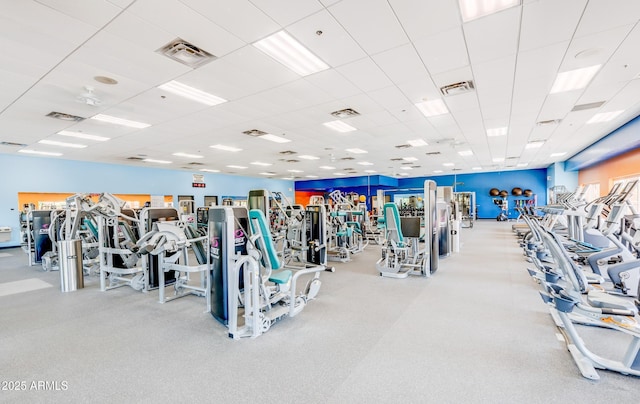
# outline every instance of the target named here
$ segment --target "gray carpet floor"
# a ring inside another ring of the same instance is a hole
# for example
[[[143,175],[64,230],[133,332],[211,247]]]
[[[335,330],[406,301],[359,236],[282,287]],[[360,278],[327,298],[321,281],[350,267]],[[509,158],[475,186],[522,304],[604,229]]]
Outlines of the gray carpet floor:
[[[392,279],[379,277],[373,262],[379,257],[379,247],[372,245],[348,263],[335,263],[336,273],[322,273],[323,285],[317,300],[311,302],[299,316],[280,321],[258,339],[230,340],[224,327],[206,313],[204,299],[191,296],[164,304],[157,303],[157,291],[143,294],[127,287],[100,293],[97,278],[86,278],[84,290],[61,294],[58,272],[43,272],[39,267],[27,267],[27,257],[19,248],[3,249],[0,265],[0,315],[0,387],[9,387],[7,382],[26,382],[26,391],[0,391],[0,402],[25,403],[147,402],[282,403],[637,403],[640,396],[640,379],[600,370],[601,381],[583,379],[561,340],[530,276],[509,222],[480,221],[471,229],[462,229],[462,252],[441,260],[438,272],[431,278]],[[620,336],[592,329],[584,331],[588,341],[614,351],[622,344]],[[6,294],[13,286],[7,283],[33,278],[52,285],[26,292]],[[50,383],[57,391],[36,388],[39,381]]]

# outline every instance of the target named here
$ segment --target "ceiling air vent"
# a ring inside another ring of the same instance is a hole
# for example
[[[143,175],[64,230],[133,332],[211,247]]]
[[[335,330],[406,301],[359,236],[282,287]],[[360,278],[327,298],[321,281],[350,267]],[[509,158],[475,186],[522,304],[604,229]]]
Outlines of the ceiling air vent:
[[[415,166],[411,166],[411,168],[415,169],[420,168],[422,167],[419,165],[413,165]]]
[[[442,153],[438,151],[434,151],[425,153],[427,155],[439,155]]]
[[[289,150],[287,150],[279,152],[279,154],[286,155],[292,155],[297,153],[297,152]]]
[[[288,159],[286,160],[285,161],[285,162],[290,163],[296,163],[300,161],[296,159]]]
[[[84,120],[85,118],[79,116],[58,112],[53,111],[46,115],[46,116],[61,120],[78,122]]]
[[[133,157],[129,157],[125,158],[128,160],[139,161],[145,160],[144,159],[143,157],[138,157],[134,156]]]
[[[350,108],[340,110],[332,112],[331,111],[331,115],[338,118],[345,118],[352,117],[360,115],[358,112]]]
[[[217,57],[179,38],[178,38],[155,51],[166,56],[176,61],[195,69],[217,58]]]
[[[348,161],[355,160],[355,158],[353,157],[344,157],[342,158],[339,159],[343,161]]]
[[[573,112],[578,111],[590,109],[598,108],[602,106],[605,102],[606,101],[601,101],[599,102],[587,103],[574,106],[571,111]]]
[[[554,119],[550,120],[539,121],[535,124],[538,126],[544,126],[558,124],[561,122],[561,119]]]
[[[11,142],[3,141],[0,143],[1,146],[7,146],[22,147],[26,147],[27,145],[28,144],[23,144]]]
[[[204,163],[198,162],[189,162],[188,165],[191,166],[200,166],[205,165]]]
[[[411,146],[408,144],[403,144],[401,145],[396,145],[395,148],[402,149],[410,148]]]
[[[268,134],[265,132],[260,130],[254,129],[250,130],[244,131],[242,133],[253,137],[257,137],[262,136]]]
[[[405,159],[401,158],[394,158],[390,159],[390,161],[402,161]]]
[[[449,96],[456,95],[473,91],[474,85],[472,80],[467,80],[469,81],[464,81],[447,85],[440,88],[441,93],[445,96]]]

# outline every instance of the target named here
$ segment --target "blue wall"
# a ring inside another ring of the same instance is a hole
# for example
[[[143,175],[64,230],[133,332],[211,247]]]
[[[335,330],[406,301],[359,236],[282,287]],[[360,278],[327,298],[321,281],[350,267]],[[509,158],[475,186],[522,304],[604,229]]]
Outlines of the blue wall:
[[[566,171],[565,168],[566,162],[556,162],[550,166],[547,170],[547,190],[555,186],[564,186],[568,191],[572,191],[576,189],[578,185],[578,171]]]
[[[17,246],[20,242],[18,192],[89,193],[103,193],[174,195],[174,206],[177,206],[177,195],[193,195],[197,206],[204,206],[204,195],[216,195],[221,203],[221,196],[247,196],[250,189],[263,189],[282,192],[293,202],[293,181],[268,178],[257,178],[198,172],[86,162],[46,158],[28,157],[0,154],[0,171],[2,178],[0,185],[0,226],[10,226],[12,230],[11,242],[0,243],[0,247]],[[192,173],[204,174],[206,188],[192,188]]]
[[[376,194],[377,189],[386,189],[385,194],[395,195],[412,193],[408,191],[403,191],[399,189],[423,189],[425,180],[430,179],[435,181],[438,186],[452,186],[456,183],[455,191],[460,192],[476,192],[477,214],[479,218],[495,218],[500,212],[500,208],[493,203],[493,198],[488,194],[491,187],[509,191],[509,217],[514,219],[518,216],[514,209],[516,199],[526,199],[522,197],[511,196],[511,190],[516,187],[524,189],[531,189],[537,197],[538,205],[545,205],[547,198],[547,169],[541,169],[511,171],[467,174],[426,177],[403,178],[399,179],[381,176],[372,176],[368,186],[362,186],[367,183],[367,177],[355,177],[330,180],[302,181],[296,182],[296,190],[304,191],[319,190],[329,191],[339,189],[345,192],[355,192],[361,195],[371,196]],[[371,185],[375,183],[385,185]]]

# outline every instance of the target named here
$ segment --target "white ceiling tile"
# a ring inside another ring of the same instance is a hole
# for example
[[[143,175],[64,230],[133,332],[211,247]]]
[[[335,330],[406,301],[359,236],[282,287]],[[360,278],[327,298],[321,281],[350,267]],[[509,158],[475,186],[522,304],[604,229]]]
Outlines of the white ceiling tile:
[[[469,56],[472,64],[481,63],[513,55],[517,52],[520,22],[520,7],[515,7],[510,9],[472,21],[463,25],[464,29],[464,34],[468,49]]]
[[[147,21],[133,13],[126,11],[108,25],[104,30],[109,33],[120,38],[122,40],[136,45],[141,49],[153,52],[170,42],[176,39],[175,34],[162,28],[157,25]]]
[[[473,66],[473,73],[475,77],[474,83],[476,88],[481,105],[505,103],[511,103],[515,71],[516,56],[514,55],[507,57],[493,60],[493,61],[477,64]]]
[[[123,10],[114,4],[104,0],[96,0],[84,2],[70,2],[67,0],[36,0],[37,2],[67,15],[73,18],[91,25],[95,27],[102,27]]]
[[[579,91],[573,91],[571,92],[567,92],[549,95],[546,99],[544,104],[540,112],[539,117],[540,121],[556,119],[562,119],[568,113],[569,113],[581,95]]]
[[[432,75],[451,70],[457,69],[464,66],[469,65],[469,58],[467,54],[467,48],[461,27],[456,28],[427,37],[422,38],[414,42],[415,46],[418,51],[428,70]]]
[[[361,91],[357,87],[334,69],[329,69],[306,77],[303,79],[324,90],[335,98],[344,98],[358,94]]]
[[[461,19],[457,2],[452,1],[432,0],[423,0],[419,1],[411,0],[390,0],[390,4],[404,29],[412,40],[416,41],[422,37],[434,35],[461,25]]]
[[[260,9],[283,27],[287,26],[308,16],[322,9],[323,5],[316,0],[298,0],[294,1],[284,0],[250,0],[254,5]]]
[[[394,83],[403,83],[421,80],[428,78],[428,73],[422,61],[412,45],[408,44],[374,55],[373,60]]]
[[[371,91],[390,86],[392,83],[379,67],[369,58],[362,59],[337,68],[337,71],[350,81],[356,86],[363,91]]]
[[[573,36],[577,25],[587,4],[587,0],[565,0],[561,1],[553,0],[536,0],[536,1],[525,4],[523,8],[522,23],[519,48],[521,52],[548,46],[561,41],[569,41]]]
[[[208,19],[248,43],[256,41],[280,29],[280,25],[249,1],[245,0],[236,0],[232,1],[218,0],[179,0],[184,4],[201,14]]]
[[[197,12],[176,0],[164,0],[161,7],[155,0],[138,0],[129,7],[128,11],[168,32],[172,33],[175,37],[183,39],[200,48],[218,57],[225,55],[245,45],[244,41],[209,20]]]
[[[379,90],[373,91],[369,93],[370,97],[374,100],[384,108],[388,110],[395,110],[410,109],[413,105],[407,98],[398,88],[394,86],[390,86]]]
[[[344,0],[328,8],[329,11],[362,47],[367,53],[373,54],[405,44],[409,41],[387,1],[385,0]],[[366,10],[366,18],[363,18],[363,10]],[[384,27],[384,29],[379,29],[379,27]]]
[[[563,71],[571,70],[583,67],[607,63],[607,61],[632,29],[634,25],[623,25],[610,30],[603,31],[573,39],[566,53],[561,69]]]
[[[614,3],[606,0],[590,0],[578,26],[574,36],[578,38],[587,35],[607,30],[613,27],[631,24],[636,24],[640,18],[640,2],[633,0],[619,0]]]
[[[440,97],[441,95],[439,88],[434,84],[431,78],[424,78],[424,79],[403,83],[398,84],[398,86],[412,103],[417,103],[427,99]]]
[[[322,10],[291,25],[287,29],[294,37],[315,54],[332,67],[337,67],[362,58],[366,57],[366,54],[343,27],[339,24],[329,12]],[[322,35],[317,35],[316,31],[322,31]]]

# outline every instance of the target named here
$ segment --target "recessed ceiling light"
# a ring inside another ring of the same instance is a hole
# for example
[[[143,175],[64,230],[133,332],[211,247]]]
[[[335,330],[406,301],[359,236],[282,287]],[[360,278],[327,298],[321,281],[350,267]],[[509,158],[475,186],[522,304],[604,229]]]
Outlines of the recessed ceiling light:
[[[426,117],[430,117],[435,116],[446,114],[449,112],[445,104],[442,99],[435,99],[433,100],[425,101],[415,104],[418,108]]]
[[[318,168],[328,170],[334,170],[335,168],[336,167],[328,166],[321,166]]]
[[[471,150],[461,150],[463,151],[458,151],[458,154],[461,156],[471,156],[473,155],[473,151]]]
[[[102,114],[98,114],[90,118],[91,119],[103,122],[124,126],[141,129],[151,126],[150,124],[136,121],[129,120],[108,115]]]
[[[345,133],[358,130],[356,128],[344,122],[339,120],[334,120],[336,121],[332,121],[323,123],[323,125],[333,130],[343,133]]]
[[[442,165],[446,167],[451,167],[455,166],[455,163],[450,163],[451,162],[447,163],[443,163]]]
[[[165,160],[161,160],[145,158],[145,159],[141,160],[144,162],[162,164],[170,164],[173,162]]]
[[[176,81],[170,81],[157,87],[160,89],[206,105],[213,106],[226,102],[228,101],[222,98],[198,89]]]
[[[421,139],[416,139],[412,140],[408,140],[407,142],[410,146],[415,147],[429,146],[427,145],[429,144],[425,141]]]
[[[481,1],[475,0],[459,0],[459,4],[463,21],[466,22],[492,14],[520,4],[522,0],[485,0]]]
[[[351,149],[346,149],[345,151],[356,154],[363,154],[368,153],[367,151],[362,149],[356,148],[349,148]]]
[[[567,152],[555,152],[550,155],[550,157],[559,157],[563,156],[567,154]]]
[[[266,54],[302,76],[306,76],[329,68],[329,66],[292,37],[285,31],[283,30],[252,44]]]
[[[502,157],[497,157],[492,159],[493,162],[496,163],[504,162],[505,159]]]
[[[404,176],[409,176],[409,174],[407,173],[400,173],[397,175]]]
[[[220,172],[220,170],[210,169],[201,169],[198,171],[205,172],[216,173]]]
[[[272,176],[276,175],[276,173],[270,172],[261,172],[258,174],[268,176]]]
[[[260,166],[270,166],[273,164],[269,163],[266,163],[258,161],[253,161],[255,162],[251,162],[250,164]]]
[[[41,140],[37,143],[43,144],[62,147],[75,148],[85,148],[88,146],[86,145],[73,143],[69,143],[50,140]]]
[[[363,161],[361,162],[356,163],[360,165],[369,166],[374,165],[373,163],[365,161]]]
[[[88,140],[101,141],[105,141],[110,140],[110,138],[101,136],[95,135],[86,134],[81,132],[77,132],[63,130],[56,133],[63,136],[85,139]]]
[[[178,157],[193,158],[195,159],[204,158],[204,156],[200,155],[185,153],[179,152],[178,152],[171,154]]]
[[[278,143],[287,143],[292,141],[290,140],[282,137],[267,133],[258,137],[261,139],[267,140]]]
[[[308,160],[317,160],[320,158],[315,156],[309,155],[301,155],[297,158]]]
[[[586,87],[601,67],[601,65],[594,65],[569,71],[558,73],[550,91],[551,94],[575,90]]]
[[[246,166],[234,165],[227,165],[226,167],[230,168],[239,169],[244,169],[248,168]]]
[[[518,162],[517,167],[524,167],[528,166],[528,163],[519,163]]]
[[[376,170],[364,170],[365,173],[376,173]]]
[[[301,173],[304,171],[302,170],[294,169],[291,169],[287,170],[288,172],[295,173]]]
[[[64,154],[56,152],[51,152],[39,151],[27,149],[21,149],[23,150],[18,150],[18,152],[28,154],[33,154],[51,156],[61,156]]]
[[[541,140],[537,141],[534,141],[528,142],[525,146],[526,149],[530,149],[539,148],[544,145],[545,142]]]
[[[404,162],[405,161],[412,162],[418,161],[418,158],[412,157],[403,157]]]
[[[337,176],[344,176],[347,174],[340,172],[334,172],[333,174]]]
[[[441,170],[435,170],[432,172],[437,173],[443,173],[443,171]]]
[[[411,170],[414,168],[407,166],[402,166],[404,167],[400,167],[400,169],[405,170]]]
[[[309,178],[318,178],[318,176],[314,175],[307,175],[304,177]]]
[[[219,144],[214,145],[210,146],[212,148],[224,151],[237,152],[242,151],[242,149],[230,146],[223,145]]]
[[[291,176],[287,177],[283,177],[280,179],[287,180],[291,180],[295,179]]]
[[[472,170],[482,170],[482,167],[472,167]]]
[[[493,128],[487,129],[487,136],[490,137],[495,137],[507,135],[508,129],[507,127],[499,127],[497,128]]]
[[[624,112],[624,110],[620,110],[618,111],[604,112],[595,114],[592,118],[587,121],[586,124],[591,124],[604,122],[611,121]]]

